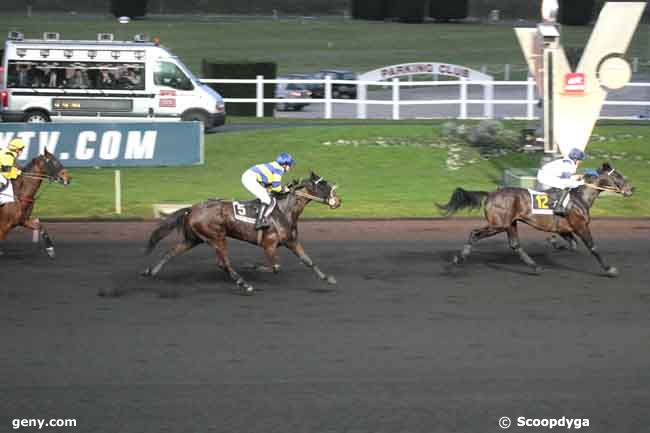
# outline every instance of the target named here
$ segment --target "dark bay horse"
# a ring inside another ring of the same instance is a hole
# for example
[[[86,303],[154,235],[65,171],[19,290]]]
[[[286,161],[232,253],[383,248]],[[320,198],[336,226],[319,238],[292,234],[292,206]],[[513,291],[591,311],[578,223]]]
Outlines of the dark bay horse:
[[[306,205],[313,201],[325,204],[334,209],[341,205],[341,200],[336,194],[336,185],[331,185],[325,180],[312,172],[310,178],[290,185],[288,193],[277,198],[277,204],[270,217],[271,227],[262,232],[260,237],[253,223],[243,222],[235,218],[232,201],[220,200],[209,200],[177,211],[164,220],[151,234],[146,249],[148,255],[160,241],[175,229],[180,229],[183,239],[171,248],[154,267],[145,269],[142,275],[155,276],[170,259],[189,250],[202,243],[206,243],[215,249],[218,265],[227,272],[244,294],[252,294],[255,290],[234,269],[228,256],[227,237],[242,240],[262,247],[273,272],[278,273],[280,268],[277,252],[279,246],[285,246],[291,251],[307,266],[313,269],[319,278],[332,284],[336,284],[335,278],[324,274],[308,256],[298,238],[298,221]]]
[[[38,218],[30,216],[37,198],[37,193],[43,180],[55,181],[67,186],[71,179],[67,171],[54,155],[45,150],[43,154],[31,160],[22,170],[22,175],[13,181],[14,201],[0,206],[0,240],[4,239],[10,230],[17,226],[21,226],[38,231],[44,243],[46,252],[50,258],[54,258],[55,252],[53,243],[46,230]]]
[[[590,220],[589,210],[602,191],[616,192],[626,197],[633,195],[634,189],[623,175],[605,162],[595,174],[584,175],[585,184],[571,191],[571,200],[566,218],[553,215],[532,214],[531,198],[528,190],[524,188],[503,188],[494,192],[466,191],[457,187],[447,204],[438,206],[446,215],[450,215],[463,208],[483,208],[488,225],[471,231],[469,238],[459,255],[454,256],[454,263],[459,264],[466,260],[471,252],[473,244],[482,239],[490,237],[502,232],[507,232],[510,246],[526,264],[532,267],[538,274],[542,269],[521,247],[518,236],[517,223],[523,222],[539,230],[556,233],[571,243],[576,235],[581,239],[608,275],[613,277],[618,275],[618,271],[615,267],[607,265],[595,246],[589,226]]]

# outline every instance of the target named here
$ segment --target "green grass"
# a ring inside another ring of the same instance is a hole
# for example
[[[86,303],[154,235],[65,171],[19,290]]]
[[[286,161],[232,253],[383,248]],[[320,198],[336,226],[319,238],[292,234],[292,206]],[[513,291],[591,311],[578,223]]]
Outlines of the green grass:
[[[469,189],[491,190],[495,189],[505,167],[538,167],[540,154],[513,153],[495,159],[481,160],[475,148],[465,146],[466,161],[476,158],[479,162],[454,170],[447,168],[448,149],[434,147],[444,141],[440,136],[441,122],[412,121],[384,122],[347,126],[310,126],[211,134],[206,136],[206,163],[201,167],[122,168],[123,217],[152,217],[152,203],[193,203],[212,197],[244,199],[251,198],[240,182],[241,173],[253,164],[270,160],[280,151],[289,151],[298,159],[298,166],[284,178],[305,177],[311,170],[340,185],[343,207],[334,211],[318,204],[309,205],[305,215],[311,217],[423,217],[440,216],[433,208],[433,201],[446,202],[455,187],[460,186]],[[612,125],[597,128],[595,133],[607,139],[590,143],[587,151],[599,157],[589,159],[585,165],[595,167],[603,161],[604,155],[631,180],[639,191],[631,198],[623,199],[618,196],[599,198],[593,211],[593,215],[624,216],[650,216],[650,148],[647,144],[650,131],[646,126]],[[37,204],[35,214],[41,217],[114,217],[113,169],[97,169],[72,169],[73,184],[67,188],[47,185]],[[515,131],[524,126],[520,123],[507,123]]]
[[[43,31],[59,31],[65,39],[94,39],[97,32],[114,32],[118,39],[130,39],[134,34],[144,32],[152,36],[160,36],[164,45],[168,47],[199,75],[201,60],[238,61],[244,60],[277,62],[279,73],[298,72],[310,72],[324,68],[339,68],[362,72],[393,64],[417,61],[427,61],[451,63],[477,68],[486,65],[501,69],[505,63],[524,66],[524,59],[512,28],[508,25],[462,24],[409,24],[359,21],[331,18],[303,21],[299,19],[210,19],[173,16],[134,21],[127,25],[121,25],[111,16],[77,16],[62,14],[37,14],[30,19],[19,13],[0,15],[0,29],[19,29],[28,37],[40,37]],[[648,25],[640,25],[627,56],[649,59]],[[565,46],[583,46],[592,28],[564,26],[562,39]]]

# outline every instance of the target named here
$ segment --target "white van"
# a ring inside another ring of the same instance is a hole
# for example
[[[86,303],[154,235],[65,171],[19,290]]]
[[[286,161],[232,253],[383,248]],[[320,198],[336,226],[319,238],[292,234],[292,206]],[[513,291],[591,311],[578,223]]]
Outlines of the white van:
[[[223,125],[226,117],[224,100],[216,91],[199,81],[180,60],[166,49],[137,35],[134,41],[114,41],[112,34],[100,33],[96,41],[60,40],[58,33],[45,33],[42,39],[24,40],[20,32],[11,32],[5,44],[2,81],[5,87],[0,90],[0,114],[4,122],[105,121],[143,120],[160,121],[182,120],[202,122],[205,128]]]

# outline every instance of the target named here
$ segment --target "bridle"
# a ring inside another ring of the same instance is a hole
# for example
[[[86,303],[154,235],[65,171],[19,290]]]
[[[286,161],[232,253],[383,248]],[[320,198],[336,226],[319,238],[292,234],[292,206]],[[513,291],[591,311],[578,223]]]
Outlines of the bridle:
[[[601,186],[594,184],[589,183],[585,183],[584,185],[591,188],[602,191],[617,193],[623,193],[623,192],[622,188],[617,185],[613,187],[609,186]],[[616,171],[613,167],[611,170],[607,172],[607,175],[610,176]]]
[[[330,206],[334,206],[336,202],[334,194],[335,191],[338,186],[333,184],[330,191],[329,197],[325,198],[319,197],[303,191],[300,189],[295,189],[294,192],[297,195],[320,203],[329,205]],[[316,185],[324,179],[321,176],[318,180],[314,181]]]
[[[59,169],[51,158],[48,158],[44,160],[46,174],[37,172],[26,172],[22,173],[22,176],[33,179],[43,180],[47,180],[53,182],[63,183],[63,180],[57,175],[52,175],[48,173],[58,172]]]

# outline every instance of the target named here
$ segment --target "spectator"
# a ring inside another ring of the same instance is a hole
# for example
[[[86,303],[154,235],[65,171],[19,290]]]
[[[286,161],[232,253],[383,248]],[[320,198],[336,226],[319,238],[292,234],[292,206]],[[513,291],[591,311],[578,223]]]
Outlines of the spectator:
[[[17,68],[18,71],[17,76],[17,87],[31,87],[30,68],[28,65],[21,65],[19,64]]]
[[[114,87],[115,85],[115,80],[112,74],[106,69],[103,69],[100,71],[99,88],[105,89],[109,89]]]
[[[75,69],[73,75],[68,82],[68,87],[73,88],[81,89],[88,88],[88,82],[81,69]]]

